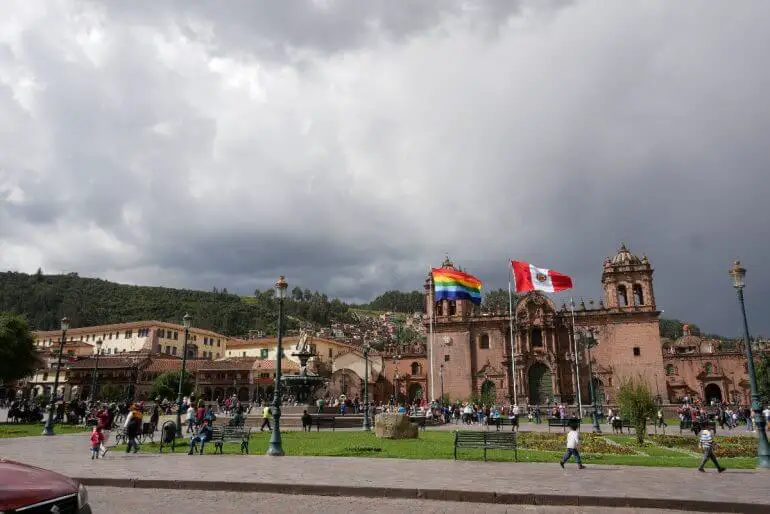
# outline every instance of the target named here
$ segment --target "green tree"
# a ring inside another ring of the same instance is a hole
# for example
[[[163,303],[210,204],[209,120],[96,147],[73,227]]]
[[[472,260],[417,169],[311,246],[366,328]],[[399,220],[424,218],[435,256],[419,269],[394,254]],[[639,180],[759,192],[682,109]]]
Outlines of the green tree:
[[[28,323],[25,317],[11,313],[0,313],[0,383],[15,381],[31,375],[39,363],[33,337]]]
[[[176,400],[178,392],[180,372],[174,371],[169,371],[161,374],[154,380],[149,397],[153,399],[159,398],[162,399]],[[188,396],[193,391],[194,383],[194,376],[188,372],[185,372],[184,377],[182,391],[183,396]]]
[[[108,402],[117,402],[125,398],[124,388],[112,383],[106,383],[103,387],[99,388],[98,393],[98,397],[102,400]]]
[[[764,353],[757,359],[755,359],[755,370],[759,394],[762,405],[770,405],[770,353]]]
[[[647,420],[655,415],[656,410],[656,406],[652,392],[648,383],[641,375],[636,378],[628,378],[621,381],[617,399],[618,404],[620,409],[621,417],[628,420],[635,429],[637,441],[641,445],[644,441],[646,434],[646,430]]]
[[[369,310],[380,311],[386,311],[408,313],[421,312],[425,312],[425,298],[423,293],[419,291],[413,291],[408,293],[392,290],[381,294],[368,304],[361,305],[360,308]]]
[[[483,310],[490,312],[495,312],[502,311],[507,313],[509,310],[509,295],[507,290],[501,288],[496,290],[492,290],[485,293],[483,298],[482,305]],[[519,298],[514,294],[512,299],[514,306]]]

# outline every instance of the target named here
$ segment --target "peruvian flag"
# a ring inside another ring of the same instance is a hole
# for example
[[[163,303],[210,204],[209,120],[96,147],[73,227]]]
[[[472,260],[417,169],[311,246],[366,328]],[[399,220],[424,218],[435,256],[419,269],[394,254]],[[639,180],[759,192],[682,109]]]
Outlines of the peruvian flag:
[[[572,279],[568,276],[549,269],[538,268],[527,262],[515,261],[511,261],[515,282],[515,289],[517,293],[535,291],[533,290],[552,293],[566,290],[572,288]]]

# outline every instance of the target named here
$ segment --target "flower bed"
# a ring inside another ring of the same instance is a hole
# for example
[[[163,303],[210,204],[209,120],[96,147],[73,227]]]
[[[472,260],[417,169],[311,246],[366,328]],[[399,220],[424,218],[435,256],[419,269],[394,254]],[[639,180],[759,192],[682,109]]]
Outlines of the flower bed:
[[[757,454],[757,443],[755,439],[750,437],[742,437],[730,436],[722,437],[716,436],[714,440],[716,444],[716,453],[718,457],[755,457]],[[669,435],[654,435],[649,437],[652,442],[664,447],[681,449],[697,453],[701,451],[698,437]]]
[[[518,443],[520,448],[534,450],[563,452],[566,447],[566,436],[561,434],[530,432],[518,432]],[[632,449],[625,446],[612,444],[608,442],[600,436],[592,434],[581,433],[580,438],[581,445],[580,448],[583,453],[596,453],[618,455],[634,455],[636,452]]]

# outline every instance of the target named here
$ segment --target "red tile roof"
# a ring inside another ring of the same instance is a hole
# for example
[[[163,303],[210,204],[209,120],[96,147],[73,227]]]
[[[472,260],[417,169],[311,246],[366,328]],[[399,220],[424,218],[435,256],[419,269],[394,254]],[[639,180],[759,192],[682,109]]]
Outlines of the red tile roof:
[[[254,363],[252,369],[262,371],[275,370],[276,366],[276,360],[261,360],[257,359]],[[285,359],[281,359],[281,364],[282,370],[287,371],[299,371],[301,367],[297,363],[291,360],[283,358]]]
[[[67,332],[68,337],[84,334],[88,334],[96,332],[118,332],[142,328],[167,328],[180,331],[184,331],[184,325],[152,320],[147,321],[128,322],[122,323],[92,326],[88,327],[84,327],[70,328]],[[61,330],[53,330],[51,331],[37,331],[33,332],[33,337],[38,338],[51,338],[53,339],[61,337]],[[229,340],[229,337],[212,331],[196,327],[192,327],[191,332],[204,335],[217,337],[222,339]]]

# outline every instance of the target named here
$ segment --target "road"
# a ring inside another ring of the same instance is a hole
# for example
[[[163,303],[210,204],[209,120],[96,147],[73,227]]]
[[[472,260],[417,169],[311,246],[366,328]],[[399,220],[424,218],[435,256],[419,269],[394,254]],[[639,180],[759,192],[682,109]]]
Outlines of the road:
[[[485,514],[522,513],[537,514],[672,514],[679,511],[652,509],[543,507],[538,506],[500,505],[485,504],[481,506],[467,503],[420,500],[401,500],[395,499],[289,495],[273,494],[144,489],[133,489],[98,487],[90,487],[89,496],[94,514],[133,512],[173,512],[177,514],[199,514],[203,512],[214,512],[221,514],[252,512],[284,512],[290,510],[307,514],[338,514],[342,512],[392,513],[397,514],[414,511],[423,514],[464,514],[482,508]]]

